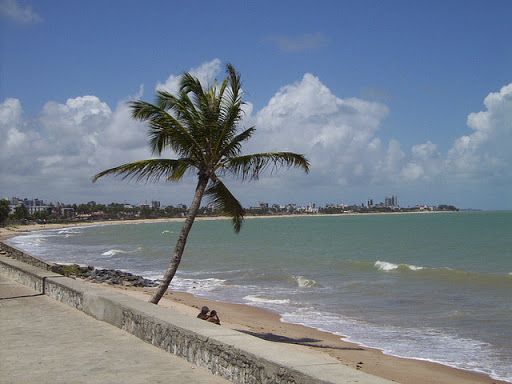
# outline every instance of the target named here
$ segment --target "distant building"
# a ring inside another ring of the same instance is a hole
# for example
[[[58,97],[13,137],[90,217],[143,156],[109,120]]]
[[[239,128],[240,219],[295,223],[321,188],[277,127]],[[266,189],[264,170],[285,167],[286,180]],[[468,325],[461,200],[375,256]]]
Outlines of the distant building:
[[[44,205],[43,200],[39,200],[38,198],[32,199],[25,198],[21,199],[17,197],[12,197],[9,202],[10,213],[14,213],[17,207],[23,204],[25,207],[28,214],[32,215],[39,212],[46,212],[51,213],[52,207],[48,205]]]
[[[317,208],[315,203],[308,203],[310,204],[306,207],[305,211],[309,213],[318,213],[319,209]]]
[[[67,218],[73,217],[75,213],[73,208],[62,208],[61,211],[61,215]]]
[[[397,195],[391,195],[391,197],[386,197],[385,200],[385,207],[389,208],[393,208],[398,207]]]

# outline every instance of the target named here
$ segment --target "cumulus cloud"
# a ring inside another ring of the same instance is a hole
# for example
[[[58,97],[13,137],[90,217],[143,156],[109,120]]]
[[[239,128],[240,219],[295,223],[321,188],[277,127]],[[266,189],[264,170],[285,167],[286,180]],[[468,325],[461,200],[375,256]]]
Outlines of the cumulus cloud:
[[[312,175],[316,183],[345,185],[367,177],[371,174],[381,146],[380,141],[376,136],[381,122],[389,112],[385,105],[355,98],[341,99],[337,97],[316,77],[307,73],[300,82],[283,87],[256,116],[256,125],[259,132],[259,147],[271,146],[270,150],[288,150],[306,154],[312,165]]]
[[[200,82],[204,85],[211,85],[216,77],[219,73],[221,69],[221,61],[216,58],[209,62],[204,63],[198,67],[193,68],[188,71],[189,73],[199,79]],[[163,83],[158,83],[156,87],[157,90],[170,92],[171,93],[177,93],[179,89],[179,81],[182,74],[175,75],[171,74],[167,80]]]
[[[244,148],[244,152],[290,151],[305,154],[311,162],[311,173],[305,177],[300,171],[279,172],[279,176],[264,174],[257,186],[227,182],[236,195],[241,196],[244,204],[252,204],[261,199],[279,202],[298,202],[320,197],[326,202],[340,202],[339,193],[347,188],[374,191],[378,188],[395,194],[403,188],[414,188],[418,191],[434,190],[442,184],[458,183],[468,190],[470,183],[499,181],[509,187],[512,179],[512,84],[505,86],[498,92],[490,93],[484,100],[485,110],[469,114],[467,121],[470,133],[457,139],[447,153],[442,154],[431,140],[405,149],[396,139],[385,143],[379,138],[380,129],[389,112],[385,104],[354,98],[339,98],[315,75],[307,73],[299,81],[282,87],[260,111],[254,111],[251,103],[245,105],[244,127],[256,125],[256,133]],[[0,103],[0,185],[16,186],[18,194],[43,198],[56,195],[59,190],[70,201],[82,201],[96,195],[98,199],[120,201],[127,200],[138,201],[158,198],[187,203],[195,182],[192,177],[169,190],[166,185],[142,186],[107,180],[92,185],[90,181],[93,175],[105,169],[135,160],[149,158],[145,124],[132,119],[128,105],[123,100],[113,109],[95,96],[89,95],[70,99],[63,104],[49,101],[36,117],[25,117],[20,100],[9,98]],[[220,60],[215,59],[190,71],[207,83],[223,76]],[[158,84],[158,88],[176,92],[179,75],[171,75],[166,82]]]
[[[379,128],[389,112],[386,105],[354,98],[343,99],[336,96],[314,75],[306,74],[300,82],[283,87],[254,118],[258,131],[256,147],[274,150],[288,150],[303,153],[311,160],[311,173],[307,178],[307,188],[312,191],[327,187],[333,191],[345,188],[367,187],[372,190],[379,186],[387,186],[388,190],[437,188],[468,189],[468,182],[477,183],[485,179],[511,184],[512,178],[512,153],[509,148],[512,143],[512,84],[504,87],[499,92],[490,94],[485,100],[486,111],[469,114],[467,123],[474,133],[457,139],[449,153],[441,154],[435,143],[429,141],[404,149],[397,140],[391,140],[386,146],[379,137]],[[293,177],[287,173],[279,177],[279,182],[293,184]],[[281,184],[268,181],[278,189]]]
[[[492,92],[484,99],[485,111],[469,114],[466,124],[474,131],[470,134],[463,136],[456,140],[448,155],[448,164],[454,175],[460,178],[494,178],[512,178],[512,153],[510,149],[512,142],[512,83],[501,88],[499,92]]]
[[[409,162],[404,168],[401,173],[404,176],[405,180],[411,181],[421,179],[428,180],[432,180],[442,172],[444,167],[442,156],[438,150],[436,145],[428,141],[427,143],[413,146],[411,150],[411,154]]]
[[[31,184],[32,194],[45,189],[54,189],[54,195],[63,192],[67,195],[78,193],[80,189],[84,189],[84,196],[91,188],[90,181],[94,174],[104,169],[137,159],[149,157],[146,147],[145,129],[138,123],[131,119],[125,103],[120,103],[115,111],[95,96],[84,96],[70,99],[64,104],[48,102],[36,118],[28,119],[24,117],[20,101],[16,99],[7,99],[0,106],[0,161],[2,165],[2,185],[12,185],[21,186]],[[22,189],[28,190],[29,186]]]
[[[14,171],[23,172],[24,165],[19,162],[12,161],[15,156],[26,151],[28,145],[35,135],[30,133],[27,129],[27,125],[23,122],[22,113],[23,115],[21,104],[18,99],[8,98],[0,105],[0,169],[2,174]],[[23,163],[27,163],[26,159],[23,159]]]
[[[0,14],[4,15],[15,22],[19,24],[32,24],[42,22],[42,18],[35,12],[33,11],[31,6],[22,7],[16,0],[5,0],[0,3]]]

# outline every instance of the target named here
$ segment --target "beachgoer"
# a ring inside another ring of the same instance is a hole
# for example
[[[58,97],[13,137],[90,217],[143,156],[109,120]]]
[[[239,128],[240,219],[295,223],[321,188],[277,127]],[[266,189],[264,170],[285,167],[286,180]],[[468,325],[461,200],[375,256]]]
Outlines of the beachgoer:
[[[205,320],[207,321],[216,324],[220,325],[220,320],[218,316],[216,311],[214,310],[213,309],[210,313],[209,317]]]
[[[208,314],[209,310],[210,309],[206,306],[203,306],[200,313],[196,317],[205,320],[207,320],[209,316]]]

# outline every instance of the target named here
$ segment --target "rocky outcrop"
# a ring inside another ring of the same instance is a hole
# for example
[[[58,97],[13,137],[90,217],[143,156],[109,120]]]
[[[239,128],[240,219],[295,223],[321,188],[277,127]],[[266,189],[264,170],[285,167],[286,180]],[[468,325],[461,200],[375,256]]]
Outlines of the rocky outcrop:
[[[138,276],[131,273],[118,270],[108,269],[97,269],[92,266],[83,267],[76,264],[71,265],[59,265],[62,269],[67,277],[77,277],[93,283],[106,283],[112,285],[122,285],[140,287],[154,287],[158,285],[155,281]]]

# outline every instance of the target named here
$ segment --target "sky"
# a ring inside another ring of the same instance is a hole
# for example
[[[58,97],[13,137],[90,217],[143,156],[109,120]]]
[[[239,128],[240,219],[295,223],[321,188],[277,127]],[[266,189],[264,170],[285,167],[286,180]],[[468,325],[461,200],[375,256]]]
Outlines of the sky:
[[[0,0],[0,197],[40,198],[46,202],[80,203],[94,201],[99,203],[122,202],[138,204],[159,200],[164,205],[190,204],[196,182],[193,173],[179,183],[135,183],[108,176],[92,184],[91,177],[102,170],[133,161],[150,158],[144,124],[131,119],[127,102],[138,99],[153,102],[157,88],[175,92],[181,73],[190,72],[206,85],[225,76],[225,63],[232,63],[242,76],[246,114],[240,129],[256,126],[256,132],[244,148],[244,153],[290,151],[304,154],[311,162],[311,172],[307,175],[296,170],[281,170],[263,175],[257,183],[231,179],[224,181],[245,207],[263,202],[281,204],[361,204],[372,198],[375,204],[394,194],[401,206],[452,204],[460,208],[491,209],[512,209],[512,0],[458,1],[227,1],[136,1]]]

